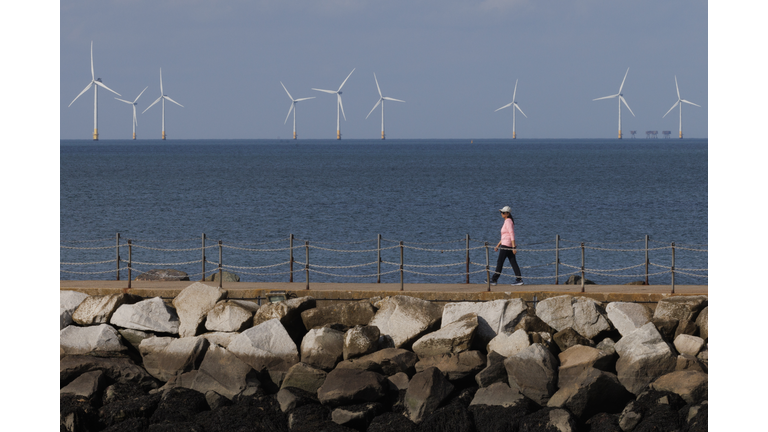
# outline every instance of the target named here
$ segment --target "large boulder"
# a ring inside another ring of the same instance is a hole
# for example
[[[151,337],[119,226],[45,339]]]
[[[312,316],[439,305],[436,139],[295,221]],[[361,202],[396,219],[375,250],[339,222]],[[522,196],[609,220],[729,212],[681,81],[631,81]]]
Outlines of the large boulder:
[[[638,394],[645,386],[660,376],[675,370],[677,357],[670,346],[663,339],[653,323],[648,323],[624,337],[615,344],[615,349],[619,356],[616,367],[619,380],[625,388],[634,394]]]
[[[183,289],[173,300],[173,306],[175,307],[180,320],[179,335],[183,337],[195,336],[202,332],[202,323],[209,311],[213,309],[217,303],[219,301],[226,297],[227,293],[225,290],[207,285],[200,282],[197,282]]]
[[[244,331],[232,340],[227,349],[233,353],[258,372],[268,371],[273,382],[279,385],[290,367],[299,362],[299,355],[296,345],[278,319],[272,319]]]
[[[558,387],[562,388],[579,379],[580,375],[593,368],[604,371],[609,371],[613,367],[614,361],[614,356],[596,348],[580,345],[576,345],[560,353],[558,356],[560,364],[558,372]]]
[[[378,415],[384,411],[384,406],[380,403],[374,402],[372,403],[366,403],[341,407],[334,409],[331,415],[332,421],[340,425],[348,427],[354,430],[366,430],[371,421]]]
[[[72,325],[60,330],[60,354],[67,355],[73,355],[95,353],[120,352],[126,350],[126,347],[122,344],[120,335],[115,328],[107,324],[102,324],[97,326],[80,327]]]
[[[508,375],[510,386],[513,382],[520,389],[521,393],[540,405],[545,405],[549,399],[555,392],[557,387],[558,359],[546,348],[540,344],[533,344],[514,356],[507,358],[504,362]]]
[[[380,308],[368,324],[378,327],[382,336],[390,340],[394,348],[399,348],[407,346],[423,334],[440,320],[442,311],[440,306],[428,301],[406,296],[399,295],[386,298],[379,303]]]
[[[139,275],[134,279],[137,281],[190,281],[188,274],[182,271],[173,269],[153,269]]]
[[[60,384],[63,386],[82,374],[87,372],[100,370],[104,372],[109,381],[124,384],[134,384],[139,386],[146,391],[156,388],[158,385],[156,379],[149,375],[145,369],[137,365],[131,360],[125,357],[98,357],[90,355],[74,355],[65,357],[60,360]]]
[[[583,336],[570,327],[557,332],[552,337],[554,342],[561,351],[564,351],[574,346],[578,345],[593,346],[594,344],[591,340]]]
[[[500,363],[492,363],[475,375],[475,381],[479,387],[487,387],[495,383],[501,383],[508,384],[508,374],[502,360]]]
[[[267,321],[278,318],[285,327],[295,322],[301,323],[300,317],[302,312],[309,309],[315,308],[316,304],[316,300],[310,296],[289,299],[278,302],[263,304],[253,316],[253,325],[255,326]]]
[[[64,290],[60,292],[60,330],[73,323],[72,315],[77,308],[88,295],[80,292],[74,291]]]
[[[489,353],[493,351],[500,354],[505,357],[509,357],[514,355],[531,345],[529,334],[524,330],[520,329],[512,333],[501,332],[488,343],[487,350]]]
[[[432,413],[452,392],[454,387],[437,368],[431,367],[414,375],[411,380],[407,391],[406,389],[404,402],[405,408],[405,415],[412,421],[417,424],[422,422],[426,416]]]
[[[200,336],[208,340],[210,344],[215,344],[225,348],[227,348],[234,338],[235,338],[241,333],[235,332],[210,332],[201,334]]]
[[[167,306],[159,296],[132,304],[124,304],[117,309],[111,317],[110,322],[114,326],[142,331],[147,331],[174,334],[178,334],[179,326],[180,322],[175,310]]]
[[[334,325],[338,325],[344,328],[351,328],[357,326],[367,326],[375,314],[375,310],[368,300],[356,302],[338,303],[330,306],[318,307],[301,312],[301,318],[306,329],[310,329],[324,327]]]
[[[574,297],[567,294],[546,299],[538,303],[536,307],[536,315],[543,321],[558,331],[568,328],[572,328],[587,339],[592,339],[601,332],[612,328],[599,303],[587,297]]]
[[[239,303],[231,300],[225,300],[219,302],[206,314],[205,327],[208,331],[217,332],[240,332],[251,326],[253,314],[253,312]]]
[[[213,391],[231,400],[238,394],[245,390],[248,384],[246,377],[252,368],[226,349],[217,345],[210,345],[196,374],[190,388],[204,394],[209,391]]]
[[[590,368],[575,379],[569,381],[567,385],[561,386],[557,392],[553,394],[547,403],[548,407],[561,407],[566,408],[577,417],[585,420],[598,412],[619,413],[633,397],[621,384],[616,375],[596,369]]]
[[[470,405],[487,405],[508,407],[518,405],[524,403],[524,397],[517,387],[513,388],[502,382],[497,382],[487,387],[483,387],[477,390]]]
[[[310,393],[317,394],[317,390],[322,386],[326,379],[328,374],[327,372],[304,363],[297,363],[289,369],[281,385],[281,389],[285,389],[291,387],[301,389]]]
[[[639,303],[621,302],[611,302],[605,308],[608,318],[621,335],[625,336],[640,327],[651,321],[652,313],[648,307]]]
[[[88,296],[79,304],[72,315],[73,322],[84,326],[98,324],[107,324],[115,311],[124,304],[130,304],[142,301],[141,297],[129,294],[110,294],[112,295],[94,296]]]
[[[708,374],[700,371],[692,370],[686,370],[672,372],[659,377],[654,382],[649,385],[650,389],[658,391],[668,391],[679,395],[686,403],[693,404],[708,399]]]
[[[444,354],[454,354],[469,350],[475,331],[478,327],[478,316],[474,313],[470,313],[444,326],[438,330],[427,334],[418,339],[412,346],[412,350],[421,358]]]
[[[706,342],[702,338],[685,334],[681,334],[676,337],[674,341],[674,345],[677,350],[680,354],[687,354],[691,356],[696,356],[704,346]]]
[[[476,332],[476,337],[480,346],[485,347],[498,333],[511,331],[524,315],[527,309],[525,302],[519,298],[515,299],[503,299],[481,302],[465,302],[447,303],[443,309],[441,325],[444,327],[470,313],[476,314],[478,318],[478,328]]]
[[[374,402],[385,396],[387,387],[387,382],[385,377],[375,372],[352,369],[335,369],[328,374],[324,383],[317,391],[318,398],[322,404],[332,406],[347,405],[368,402]]]
[[[419,360],[418,356],[414,353],[405,349],[391,348],[385,348],[370,354],[357,358],[340,362],[336,368],[348,368],[366,370],[374,370],[379,371],[386,376],[391,376],[396,374],[402,372],[410,376],[415,373],[415,366]]]
[[[688,321],[695,321],[696,317],[701,310],[707,306],[708,296],[698,295],[696,296],[675,296],[666,298],[659,300],[653,315],[653,319],[672,319],[679,322]]]
[[[370,354],[376,351],[379,346],[380,331],[377,326],[357,325],[347,330],[344,335],[343,358],[346,360]]]
[[[705,340],[709,339],[708,338],[708,307],[704,307],[699,314],[695,322],[699,330],[699,336]]]
[[[301,361],[314,367],[328,371],[334,369],[336,365],[343,358],[344,340],[344,333],[334,329],[325,327],[311,330],[303,337],[301,344]]]
[[[461,352],[456,354],[445,354],[422,358],[415,366],[416,371],[420,372],[432,367],[438,368],[449,380],[454,381],[475,375],[481,371],[486,367],[487,358],[482,352],[475,350]]]
[[[60,395],[70,394],[83,397],[89,399],[97,395],[103,388],[106,381],[104,372],[100,370],[88,372],[81,375],[66,386],[60,389]]]
[[[208,341],[201,337],[178,338],[166,337],[152,337],[143,340],[138,348],[143,360],[143,365],[147,372],[161,381],[167,381],[181,374],[198,368],[209,345]]]

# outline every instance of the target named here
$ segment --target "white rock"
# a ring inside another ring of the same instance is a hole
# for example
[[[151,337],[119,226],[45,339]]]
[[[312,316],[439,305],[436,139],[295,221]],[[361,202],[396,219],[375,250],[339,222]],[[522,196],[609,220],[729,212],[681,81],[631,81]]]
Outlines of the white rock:
[[[60,292],[60,330],[73,323],[72,315],[76,309],[84,299],[88,297],[88,295],[80,292],[65,290]]]
[[[464,302],[448,303],[444,306],[443,310],[441,326],[444,327],[469,313],[475,313],[478,317],[479,324],[476,333],[479,343],[485,345],[498,334],[504,331],[511,331],[527,309],[527,307],[522,299],[517,298],[515,299],[501,299],[492,301],[478,302]]]
[[[179,324],[179,319],[174,309],[167,306],[159,296],[132,304],[124,304],[117,309],[110,319],[110,323],[115,326],[125,328],[144,331],[149,331],[174,334],[178,334]]]
[[[72,314],[72,320],[76,323],[83,326],[98,324],[107,324],[113,313],[123,304],[130,304],[142,301],[141,297],[135,295],[122,293],[120,294],[101,295],[95,296],[89,296],[84,299]]]
[[[272,377],[280,379],[275,384],[280,384],[290,367],[299,362],[299,355],[297,347],[281,323],[279,319],[275,318],[245,330],[232,340],[227,349],[258,372],[265,370],[278,373]]]
[[[676,337],[674,341],[674,345],[677,350],[680,354],[687,354],[695,357],[700,351],[704,345],[704,339],[698,337],[685,334],[681,334]]]
[[[236,332],[248,327],[253,316],[252,312],[239,304],[232,301],[227,300],[218,302],[214,308],[208,312],[205,324],[205,328],[210,331],[227,332]]]
[[[538,303],[536,307],[536,315],[543,321],[558,331],[568,328],[572,328],[587,339],[591,339],[602,331],[611,329],[611,325],[600,309],[599,303],[589,297],[579,297],[575,298],[569,295],[564,295],[546,299]]]
[[[487,348],[488,352],[494,351],[506,357],[513,356],[530,346],[530,338],[525,330],[520,329],[512,333],[500,333],[488,343]]]
[[[458,320],[451,323],[434,332],[424,335],[415,342],[412,347],[412,351],[417,354],[420,358],[445,354],[454,354],[469,350],[473,337],[478,326],[478,316],[474,313],[469,313]]]
[[[208,340],[210,344],[215,344],[225,348],[227,348],[233,339],[240,334],[237,332],[208,332],[210,333],[205,333],[200,336]]]
[[[408,343],[413,341],[425,332],[429,327],[437,322],[441,316],[440,306],[425,300],[401,295],[385,298],[379,303],[380,307],[368,325],[378,327],[382,336],[391,338],[394,347],[399,348]]]
[[[665,342],[652,322],[650,322],[619,340],[614,347],[620,357],[616,365],[616,369],[619,380],[626,389],[636,395],[649,383],[660,376],[673,371],[676,366],[676,356],[670,346]]]
[[[344,338],[344,333],[340,331],[326,327],[322,328],[309,330],[302,340],[301,345],[301,361],[316,368],[328,371],[333,369],[343,356]]]
[[[196,282],[183,290],[174,298],[173,303],[180,320],[179,335],[182,337],[195,336],[202,321],[210,310],[213,309],[218,301],[226,297],[226,291],[200,282]]]
[[[651,311],[645,306],[637,303],[623,302],[612,302],[607,305],[606,310],[608,318],[621,335],[625,336],[640,327],[651,321],[652,315]]]
[[[96,326],[81,327],[72,325],[60,330],[60,353],[67,355],[87,354],[93,352],[118,352],[127,349],[122,343],[119,334],[115,328],[107,324],[103,324]]]
[[[574,327],[573,297],[569,295],[563,295],[545,299],[537,303],[536,308],[536,316],[553,328],[558,331]]]
[[[142,356],[144,369],[150,374],[161,381],[167,381],[176,376],[194,369],[196,365],[200,363],[209,345],[208,341],[201,337],[176,338],[172,337],[151,337],[140,341],[139,351]]]

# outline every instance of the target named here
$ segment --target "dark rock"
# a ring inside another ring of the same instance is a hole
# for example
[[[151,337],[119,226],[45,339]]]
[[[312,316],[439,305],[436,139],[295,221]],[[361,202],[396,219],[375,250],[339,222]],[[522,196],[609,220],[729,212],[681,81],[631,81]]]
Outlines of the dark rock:
[[[206,432],[258,431],[262,432],[288,432],[287,417],[282,413],[274,396],[257,395],[256,396],[237,398],[237,402],[230,406],[226,406],[213,411],[203,411],[195,417],[195,422],[203,427]]]
[[[705,403],[694,405],[690,405],[680,410],[680,422],[683,426],[682,432],[708,432],[708,402],[703,402]]]
[[[232,401],[224,396],[219,394],[214,391],[209,391],[205,393],[206,401],[211,411],[219,408],[232,405]]]
[[[586,419],[600,412],[619,413],[633,397],[621,384],[616,375],[593,368],[588,370],[569,384],[559,389],[548,401],[548,406],[566,408],[577,418]]]
[[[81,396],[71,395],[60,395],[60,428],[62,431],[75,432],[89,432],[99,430],[98,419],[98,412],[89,399]]]
[[[651,421],[645,422],[647,430],[655,430],[651,427],[658,427],[657,431],[673,431],[678,429],[679,423],[677,416],[673,419],[670,415],[671,412],[676,412],[685,406],[685,401],[675,393],[664,391],[648,390],[638,395],[637,399],[629,403],[622,412],[619,418],[619,424],[623,430],[631,430],[636,431],[639,424],[644,422],[648,416],[654,416],[658,412],[663,419],[661,422]]]
[[[152,269],[138,276],[133,280],[140,281],[188,281],[190,280],[186,272],[173,269]]]
[[[331,415],[332,422],[361,431],[365,431],[374,417],[384,412],[383,404],[377,403],[370,403],[344,406],[334,409]]]
[[[157,408],[161,398],[161,394],[157,393],[139,397],[121,400],[102,406],[99,410],[99,422],[105,428],[132,418],[140,418],[149,419]]]
[[[386,378],[380,374],[374,372],[351,369],[335,369],[329,373],[324,383],[318,390],[318,398],[324,405],[335,406],[368,402],[374,402],[383,397],[386,393],[387,386]]]
[[[104,390],[102,398],[102,405],[106,405],[117,401],[144,396],[147,394],[138,384],[129,382],[125,383],[119,383],[119,382],[109,386]]]
[[[131,418],[124,421],[115,424],[102,430],[102,432],[143,432],[147,430],[147,419],[143,418]]]
[[[669,342],[674,341],[675,335],[676,330],[678,325],[678,321],[670,318],[653,318],[651,321],[661,335],[664,340]]]
[[[487,357],[487,366],[491,366],[495,364],[502,363],[503,363],[506,358],[506,357],[494,351],[492,351],[487,354],[486,359]]]
[[[288,429],[292,432],[306,431],[308,432],[324,430],[326,425],[331,422],[331,410],[319,404],[307,404],[296,408],[287,413],[287,423]]]
[[[448,379],[452,381],[459,380],[469,377],[471,379],[485,367],[487,360],[485,355],[479,351],[472,350],[454,354],[445,354],[421,359],[415,366],[416,370],[420,372],[432,367],[436,367],[445,374]]]
[[[226,271],[222,270],[222,282],[240,282],[240,277],[236,274]],[[215,272],[205,278],[205,281],[215,282],[219,280],[219,272]]]
[[[572,328],[566,328],[554,334],[553,339],[562,352],[573,346],[577,345],[594,346],[594,343],[590,340],[582,336]]]
[[[568,411],[560,408],[545,408],[521,418],[519,422],[518,432],[573,432],[577,431],[577,423]]]
[[[391,376],[399,372],[403,372],[410,376],[416,372],[415,366],[419,359],[415,353],[404,349],[392,348],[386,348],[356,359],[342,361],[337,365],[337,369],[344,368],[354,368],[366,370],[381,370],[381,373],[386,376]]]
[[[466,407],[470,406],[476,394],[480,388],[476,386],[472,386],[472,387],[461,389],[457,395],[455,391],[459,388],[455,388],[453,393],[455,396],[449,399],[446,405],[456,403],[460,404]]]
[[[599,413],[593,416],[585,422],[588,432],[624,432],[620,427],[618,422],[619,416],[618,414]]]
[[[192,422],[183,422],[179,423],[168,424],[170,423],[151,424],[146,430],[148,432],[206,432],[202,426]]]
[[[473,418],[474,425],[477,431],[488,432],[513,432],[517,431],[519,421],[523,417],[533,412],[535,408],[533,403],[528,398],[525,403],[506,407],[498,405],[471,405],[468,409]]]
[[[70,394],[84,397],[89,399],[97,396],[104,387],[105,379],[105,375],[103,371],[98,370],[84,373],[60,390],[60,394]]]
[[[514,331],[522,329],[529,333],[534,332],[544,332],[552,334],[556,333],[556,330],[547,324],[538,317],[532,314],[529,314],[522,318],[514,328]]]
[[[497,363],[487,367],[475,375],[475,380],[480,387],[487,387],[495,383],[503,383],[508,384],[508,374],[503,362]]]
[[[681,428],[678,412],[668,405],[664,404],[660,404],[653,407],[644,414],[642,419],[632,431],[635,432],[650,432],[663,431],[668,432],[679,431]]]
[[[320,404],[319,400],[317,397],[316,393],[311,393],[302,389],[291,387],[284,387],[276,394],[276,398],[282,412],[287,412],[304,405],[311,404]]]
[[[581,285],[581,276],[577,275],[571,275],[568,279],[564,284],[569,285]],[[587,279],[585,279],[584,282],[586,284],[595,284],[594,282]]]
[[[476,431],[471,415],[466,407],[457,403],[452,403],[436,410],[430,415],[423,420],[418,429],[421,432],[472,432]]]
[[[673,339],[682,334],[690,335],[694,335],[698,333],[698,328],[694,320],[680,320],[676,328],[675,333]]]
[[[401,414],[391,412],[387,412],[374,418],[371,422],[366,432],[417,432],[418,428],[416,424]]]
[[[436,367],[431,367],[414,375],[410,382],[404,398],[405,414],[415,423],[420,423],[446,399],[455,388]]]
[[[289,369],[287,374],[281,385],[281,388],[293,387],[302,389],[302,390],[316,394],[318,390],[326,380],[328,373],[320,369],[315,368],[305,363],[297,363]]]
[[[133,361],[126,357],[99,357],[82,355],[64,357],[60,361],[60,387],[64,386],[83,373],[96,370],[100,370],[104,371],[108,379],[113,382],[128,383],[130,382],[138,384],[141,388],[147,391],[158,387],[158,381],[147,373],[145,369],[136,365]]]
[[[150,418],[150,424],[165,423],[176,423],[192,421],[197,414],[210,408],[204,394],[194,390],[176,387],[163,394],[162,398],[157,408]]]
[[[329,326],[336,324],[342,326],[345,330],[357,326],[367,326],[376,312],[370,302],[366,300],[358,302],[340,303],[330,306],[320,307],[307,310],[301,312],[301,318],[307,330]]]

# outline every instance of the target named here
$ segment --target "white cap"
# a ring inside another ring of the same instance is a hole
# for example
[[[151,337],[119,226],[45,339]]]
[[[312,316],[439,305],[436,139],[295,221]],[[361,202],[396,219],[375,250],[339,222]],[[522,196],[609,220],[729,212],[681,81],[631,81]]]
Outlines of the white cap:
[[[509,206],[505,206],[499,210],[500,212],[505,213],[511,213],[511,208]]]

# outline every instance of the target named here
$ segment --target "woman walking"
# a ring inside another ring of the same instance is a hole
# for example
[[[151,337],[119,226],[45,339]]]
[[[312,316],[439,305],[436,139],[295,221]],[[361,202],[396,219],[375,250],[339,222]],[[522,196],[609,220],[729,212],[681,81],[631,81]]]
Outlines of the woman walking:
[[[494,251],[499,251],[496,269],[490,281],[490,285],[496,285],[503,269],[504,261],[508,259],[516,276],[516,281],[510,285],[514,286],[523,285],[520,269],[516,261],[516,247],[514,231],[514,220],[511,215],[511,209],[508,205],[499,210],[504,220],[501,230],[501,239],[494,249]]]

